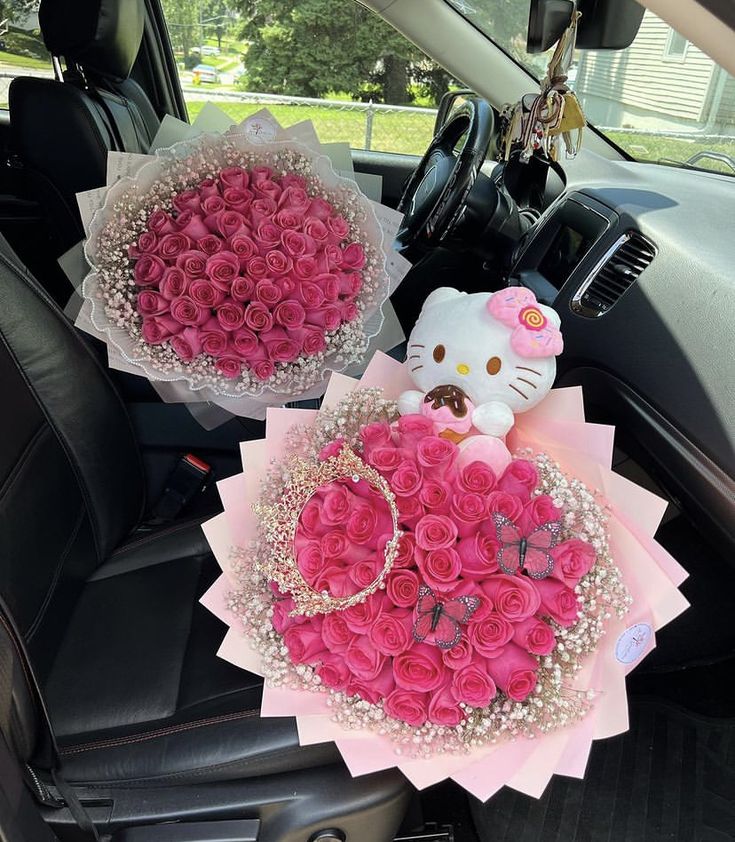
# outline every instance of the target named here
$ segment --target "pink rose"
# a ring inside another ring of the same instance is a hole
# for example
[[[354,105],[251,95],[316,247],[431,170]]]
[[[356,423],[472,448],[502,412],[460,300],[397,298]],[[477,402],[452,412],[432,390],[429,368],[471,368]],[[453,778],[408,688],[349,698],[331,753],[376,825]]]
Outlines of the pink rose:
[[[446,547],[423,553],[418,553],[418,567],[426,583],[436,591],[445,591],[451,589],[462,571],[462,563],[457,551],[450,547]]]
[[[528,534],[540,525],[557,520],[561,517],[562,511],[554,505],[551,498],[547,495],[543,494],[534,497],[527,503],[521,516],[518,521],[519,526]]]
[[[238,259],[241,268],[245,267],[250,259],[254,257],[258,254],[258,249],[253,239],[249,236],[242,232],[234,235],[229,241],[229,249]]]
[[[411,649],[396,656],[393,661],[393,671],[396,684],[403,689],[418,692],[432,692],[444,684],[447,678],[447,672],[442,660],[440,650],[436,646],[420,643],[413,645]]]
[[[453,728],[460,724],[465,719],[465,713],[459,705],[452,692],[451,688],[448,685],[432,695],[429,705],[428,712],[428,717],[429,721],[437,725]]]
[[[454,462],[458,453],[457,445],[447,439],[432,435],[421,438],[416,447],[417,461],[429,474],[446,471]]]
[[[294,625],[302,624],[303,619],[288,616],[295,607],[292,598],[279,598],[273,604],[273,615],[271,620],[273,627],[278,633],[282,635],[286,629]]]
[[[309,216],[324,221],[328,219],[332,213],[333,209],[331,204],[325,200],[319,197],[318,197],[311,200],[308,210]]]
[[[535,658],[513,643],[509,643],[505,648],[500,656],[487,662],[488,672],[499,689],[507,695],[513,701],[523,701],[534,691],[537,681],[538,662]]]
[[[278,207],[291,209],[303,215],[308,211],[310,200],[306,192],[302,187],[294,186],[284,187],[278,201]]]
[[[321,537],[320,544],[321,550],[324,557],[329,559],[342,557],[345,553],[347,548],[347,541],[342,531],[330,531]]]
[[[396,501],[399,513],[399,521],[402,526],[408,529],[414,529],[419,520],[424,514],[424,508],[416,497],[397,497]]]
[[[226,208],[240,213],[245,214],[254,198],[254,194],[248,189],[232,188],[224,188],[222,195]]]
[[[208,280],[204,279],[199,279],[192,282],[188,291],[188,295],[198,304],[211,310],[213,308],[219,305],[224,299],[224,293]]]
[[[369,681],[375,678],[384,666],[385,656],[375,648],[368,638],[364,636],[358,636],[348,644],[344,657],[347,664],[353,674],[364,681]]]
[[[541,607],[539,613],[550,617],[560,625],[564,627],[569,627],[577,621],[580,608],[577,597],[573,589],[552,577],[534,581],[534,585],[541,599]]]
[[[358,273],[341,273],[338,277],[339,283],[339,295],[350,300],[354,299],[360,291],[362,287],[362,276]]]
[[[274,221],[280,228],[288,230],[294,230],[299,228],[303,222],[303,215],[289,208],[285,208],[276,212],[273,218]]]
[[[213,234],[208,234],[198,240],[197,239],[196,247],[198,250],[209,256],[217,253],[223,250],[224,246],[224,242],[217,236]]]
[[[281,186],[284,191],[290,188],[298,188],[303,190],[306,185],[305,179],[301,176],[289,172],[280,177],[280,182]]]
[[[149,344],[155,345],[163,343],[173,335],[181,331],[182,325],[169,316],[165,315],[144,318],[141,329],[141,333],[143,340]]]
[[[335,331],[340,325],[342,320],[340,310],[336,307],[332,305],[326,305],[318,309],[307,311],[306,321],[313,326],[320,327],[328,331]]]
[[[230,300],[217,307],[216,313],[216,317],[221,327],[226,331],[235,331],[241,328],[245,322],[245,310],[243,306],[236,302]]]
[[[369,681],[364,681],[354,676],[351,676],[345,693],[349,696],[356,695],[371,704],[377,704],[383,700],[395,690],[395,684],[390,663],[385,663],[383,668],[376,677]]]
[[[223,189],[227,187],[234,187],[240,190],[244,190],[250,183],[250,177],[247,172],[241,167],[226,167],[219,173],[219,181]]]
[[[530,617],[514,624],[513,642],[525,650],[536,655],[550,655],[556,646],[555,636],[551,627],[546,623],[534,617]]]
[[[341,612],[348,627],[354,632],[358,634],[367,634],[368,630],[376,621],[382,610],[385,601],[385,597],[381,591],[370,596],[363,602],[345,609]]]
[[[273,325],[273,318],[268,308],[260,302],[251,302],[245,310],[244,323],[250,329],[256,332],[266,331],[271,329]]]
[[[180,334],[173,336],[169,340],[172,348],[179,358],[187,362],[192,360],[201,353],[202,347],[201,340],[198,329],[193,327],[187,327]]]
[[[278,285],[267,279],[263,279],[256,283],[254,296],[256,300],[260,302],[270,309],[274,307],[274,305],[280,301],[282,293]]]
[[[272,377],[275,371],[275,365],[270,359],[262,359],[252,364],[251,369],[253,373],[258,380],[265,381]]]
[[[391,490],[398,496],[411,496],[416,494],[421,487],[422,481],[422,477],[418,468],[414,462],[410,460],[403,460],[393,474],[390,481]]]
[[[299,343],[303,353],[308,356],[312,356],[320,353],[326,349],[326,340],[323,332],[316,328],[301,327],[303,328],[289,329],[287,332],[290,338]]]
[[[538,474],[533,464],[526,460],[514,459],[508,466],[497,484],[499,490],[519,496],[525,503],[531,498],[531,493],[536,487],[538,483]]]
[[[389,657],[394,657],[407,649],[413,644],[411,611],[399,611],[395,609],[389,612],[382,612],[368,632],[369,639],[376,650]]]
[[[144,253],[148,253],[152,254],[156,252],[158,247],[158,236],[153,232],[148,230],[141,233],[135,247],[131,246],[129,249],[129,256],[132,258],[140,257]]]
[[[326,262],[327,269],[332,270],[338,269],[342,261],[342,251],[339,245],[327,242],[321,254],[322,260]]]
[[[376,447],[370,450],[367,456],[368,463],[382,474],[389,474],[396,470],[403,460],[401,452],[393,446],[387,447]]]
[[[442,656],[445,666],[454,671],[459,670],[467,666],[471,663],[473,655],[471,646],[467,638],[464,635],[457,644],[450,649],[446,650],[442,650]]]
[[[205,269],[206,274],[212,283],[219,289],[228,294],[235,278],[239,275],[240,265],[238,257],[233,253],[229,251],[222,251],[207,258]]]
[[[210,233],[210,230],[205,223],[205,221],[199,214],[195,214],[187,210],[180,214],[176,221],[176,225],[180,235],[185,236],[192,240],[197,241]],[[174,243],[169,248],[175,248]]]
[[[182,296],[171,301],[171,307],[170,312],[172,317],[181,324],[188,326],[203,325],[209,317],[209,313],[207,309],[196,302],[188,296]]]
[[[339,280],[335,275],[328,273],[323,273],[314,277],[313,281],[322,291],[326,302],[333,303],[337,301],[339,294]]]
[[[497,612],[489,612],[483,619],[470,621],[468,628],[468,635],[476,651],[490,659],[499,655],[505,645],[513,638],[513,625]]]
[[[372,505],[363,503],[354,507],[347,523],[346,530],[348,538],[354,543],[360,545],[365,545],[373,538],[392,530],[387,505],[383,500],[375,502],[375,506],[381,506],[379,511]]]
[[[343,653],[355,636],[354,632],[348,627],[342,615],[342,612],[332,612],[324,616],[321,632],[324,643],[331,652],[339,653]]]
[[[246,271],[251,278],[257,282],[268,277],[268,269],[263,257],[259,256],[255,256],[247,262]]]
[[[435,550],[454,546],[457,536],[457,527],[454,521],[445,515],[426,515],[419,520],[415,530],[416,545],[420,548],[426,550]]]
[[[201,328],[201,334],[202,348],[204,352],[214,357],[218,357],[223,354],[227,346],[228,341],[226,332],[222,331],[216,319],[210,318]]]
[[[228,379],[234,379],[240,376],[242,368],[242,364],[240,360],[233,356],[221,356],[216,360],[215,367],[218,372]]]
[[[388,716],[406,723],[413,727],[420,727],[427,721],[427,693],[419,693],[400,689],[396,689],[384,699],[384,711]]]
[[[192,249],[179,255],[176,260],[176,266],[183,271],[189,280],[204,277],[208,256],[202,252]]]
[[[264,180],[254,186],[253,191],[256,196],[270,199],[274,201],[277,201],[282,191],[280,185],[274,181],[270,180]]]
[[[457,550],[462,562],[462,573],[464,577],[482,581],[499,570],[496,559],[498,545],[494,538],[481,532],[463,538],[457,546]]]
[[[419,579],[412,570],[400,569],[397,570],[393,569],[387,578],[386,592],[389,599],[395,606],[414,609],[418,598]]]
[[[333,215],[326,219],[326,225],[329,232],[334,237],[336,242],[340,242],[348,236],[350,228],[348,223],[342,216]]]
[[[435,514],[449,514],[451,502],[452,486],[447,483],[438,482],[430,479],[424,480],[419,493],[419,501],[427,510],[427,512]]]
[[[553,575],[563,580],[565,584],[572,588],[576,586],[580,579],[588,573],[595,562],[596,556],[596,551],[590,544],[579,539],[571,539],[558,544],[551,552],[555,565]]]
[[[453,495],[451,506],[451,514],[457,525],[460,537],[466,537],[475,533],[480,523],[487,518],[485,497],[473,492],[462,492]]]
[[[189,283],[184,272],[180,269],[176,267],[167,267],[163,274],[159,287],[160,292],[163,297],[170,301],[186,293]]]
[[[390,426],[384,422],[374,422],[362,427],[359,432],[360,438],[363,444],[363,449],[366,454],[375,449],[392,443],[391,432]]]
[[[256,227],[262,222],[270,221],[276,210],[277,206],[274,200],[265,196],[259,196],[253,200],[250,206],[250,214],[251,220]]]
[[[168,233],[173,233],[176,229],[172,217],[166,212],[160,209],[155,211],[148,217],[147,228],[158,236]]]
[[[464,466],[460,472],[459,479],[459,484],[462,489],[468,492],[473,492],[481,495],[486,496],[491,492],[496,482],[496,478],[494,473],[488,465],[480,461],[474,461]]]
[[[294,255],[295,259],[294,266],[294,275],[299,279],[305,281],[311,281],[318,273],[317,261],[311,256],[297,257]]]
[[[203,212],[205,215],[205,222],[210,224],[210,217],[211,219],[211,224],[216,228],[216,215],[225,209],[225,203],[223,198],[218,194],[213,194],[203,199],[201,207]]]
[[[309,282],[297,282],[295,285],[295,291],[294,298],[300,302],[308,310],[313,310],[321,306],[324,302],[324,296],[322,291],[316,284]]]
[[[265,254],[279,245],[281,237],[281,229],[268,219],[264,219],[258,225],[253,237],[262,255],[265,256]]]
[[[486,502],[488,513],[498,512],[507,518],[514,521],[520,516],[523,510],[523,505],[520,499],[515,495],[499,491],[493,491],[486,497]],[[495,535],[495,528],[491,518],[488,518],[488,526]]]
[[[403,533],[398,544],[398,552],[394,560],[392,569],[407,568],[413,566],[414,562],[415,548],[415,540],[412,534],[408,533]]]
[[[322,655],[325,651],[321,635],[311,624],[303,624],[290,627],[284,632],[283,641],[289,652],[291,660],[296,664],[311,663],[321,659]]]
[[[300,327],[304,324],[305,314],[304,308],[298,301],[292,300],[281,301],[275,308],[274,313],[274,319],[275,323],[289,329],[294,329]]]
[[[420,439],[433,434],[434,426],[431,420],[419,414],[413,414],[411,415],[401,416],[396,423],[397,430],[400,436],[402,446],[413,447]]]
[[[135,283],[139,286],[150,286],[157,285],[160,281],[166,268],[166,266],[162,259],[152,254],[143,254],[135,261],[134,274]]]
[[[329,236],[329,232],[323,221],[311,216],[307,216],[302,226],[302,231],[306,236],[311,238],[319,245],[324,245],[327,241]]]
[[[342,691],[346,689],[350,675],[349,668],[342,657],[329,653],[322,653],[321,662],[315,671],[319,676],[323,685],[337,691]]]
[[[286,338],[264,342],[268,357],[275,363],[287,363],[292,362],[298,358],[301,351],[301,345],[293,340]]]
[[[326,493],[324,493],[321,513],[323,522],[328,526],[337,526],[346,524],[351,514],[354,501],[353,495],[342,485],[334,483]]]
[[[200,195],[198,191],[194,189],[190,189],[173,196],[172,203],[175,209],[180,212],[189,211],[193,213],[199,213],[200,209]]]
[[[346,269],[359,270],[363,268],[365,264],[365,255],[363,247],[358,243],[351,243],[343,249],[341,268]]]
[[[169,308],[169,302],[161,294],[148,290],[144,290],[137,294],[136,303],[137,312],[144,316],[153,316],[162,314],[168,312]]]
[[[255,284],[251,278],[240,276],[233,280],[230,290],[230,294],[233,300],[243,303],[249,302],[253,297],[255,290]]]
[[[236,211],[226,209],[216,213],[215,218],[216,230],[225,238],[229,238],[239,232],[247,231],[244,215]]]
[[[359,315],[359,310],[357,306],[354,302],[344,302],[340,304],[340,312],[342,321],[348,323],[354,321]]]
[[[451,692],[457,702],[461,702],[476,708],[486,707],[495,696],[497,692],[496,684],[489,675],[482,659],[478,659],[454,673],[452,679]]]
[[[265,260],[269,270],[273,275],[278,276],[286,274],[291,271],[293,264],[292,259],[278,250],[271,250],[265,256]]]
[[[299,570],[308,583],[312,584],[314,579],[321,574],[325,566],[325,560],[321,551],[320,543],[313,540],[309,540],[296,552],[296,561]]]
[[[515,623],[533,616],[538,612],[541,602],[540,598],[534,583],[525,576],[514,576],[498,573],[491,577],[483,583],[483,589],[492,601],[496,611],[509,621]]]

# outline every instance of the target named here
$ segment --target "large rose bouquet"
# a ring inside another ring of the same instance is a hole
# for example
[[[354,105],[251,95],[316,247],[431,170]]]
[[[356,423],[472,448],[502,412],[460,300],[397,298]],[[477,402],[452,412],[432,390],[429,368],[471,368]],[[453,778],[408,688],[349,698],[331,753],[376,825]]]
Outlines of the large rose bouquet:
[[[221,484],[225,513],[204,527],[225,574],[203,601],[232,626],[219,654],[266,677],[263,714],[297,714],[302,743],[334,738],[354,775],[397,764],[420,787],[450,775],[483,799],[505,783],[538,795],[554,771],[581,775],[591,739],[625,728],[624,674],[653,644],[652,629],[671,619],[686,605],[676,589],[682,572],[642,530],[611,503],[621,492],[595,460],[609,449],[601,430],[574,419],[574,398],[554,419],[553,397],[519,421],[515,458],[500,477],[482,462],[464,460],[455,443],[434,435],[432,423],[419,416],[398,417],[394,400],[407,379],[401,366],[378,356],[365,373],[362,387],[335,377],[321,413],[272,412],[266,441],[243,444],[248,473]],[[636,489],[638,515],[644,523],[652,500]],[[571,457],[566,442],[586,440],[589,454]],[[584,476],[570,477],[558,462]],[[606,488],[605,499],[592,485]]]
[[[320,151],[282,130],[269,142],[256,141],[245,123],[222,134],[205,134],[181,141],[151,157],[133,175],[111,184],[91,225],[85,253],[92,268],[81,290],[87,303],[81,319],[107,341],[113,358],[122,360],[121,367],[144,373],[154,384],[173,383],[186,401],[212,401],[240,414],[258,414],[266,405],[317,393],[329,370],[340,371],[363,359],[369,343],[382,327],[382,308],[392,288],[385,265],[392,245],[385,241],[374,207],[353,182],[336,174]]]

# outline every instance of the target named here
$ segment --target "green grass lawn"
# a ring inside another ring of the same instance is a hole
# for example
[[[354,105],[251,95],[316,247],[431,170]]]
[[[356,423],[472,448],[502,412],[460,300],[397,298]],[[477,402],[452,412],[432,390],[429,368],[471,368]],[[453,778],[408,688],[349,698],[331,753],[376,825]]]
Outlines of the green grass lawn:
[[[365,148],[366,113],[359,111],[341,110],[316,106],[290,105],[268,105],[268,108],[282,125],[287,126],[305,120],[313,121],[321,142],[348,142],[352,148]],[[405,113],[374,113],[371,148],[375,150],[420,155],[425,151],[432,137],[435,115],[428,110],[427,114]],[[239,121],[264,108],[263,104],[231,102],[221,102],[214,100],[216,104],[234,119]],[[201,101],[187,101],[189,117],[193,121],[205,103]]]
[[[722,152],[735,159],[735,137],[725,143],[715,143],[695,139],[691,140],[635,134],[623,130],[606,132],[607,136],[638,160],[655,161],[665,160],[669,161],[684,162],[700,151]],[[696,166],[726,173],[733,174],[733,170],[724,163],[711,160],[700,160]]]
[[[18,55],[0,50],[0,64],[4,64],[13,65],[14,67],[23,68],[41,69],[51,71],[51,63],[50,59],[44,60],[28,56]]]

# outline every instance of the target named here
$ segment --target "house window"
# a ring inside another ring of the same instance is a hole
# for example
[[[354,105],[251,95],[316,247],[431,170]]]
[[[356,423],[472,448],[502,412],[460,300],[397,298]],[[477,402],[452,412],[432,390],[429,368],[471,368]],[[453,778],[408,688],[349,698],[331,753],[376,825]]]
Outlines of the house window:
[[[681,61],[685,59],[689,41],[683,36],[672,29],[669,34],[664,51],[664,58]]]

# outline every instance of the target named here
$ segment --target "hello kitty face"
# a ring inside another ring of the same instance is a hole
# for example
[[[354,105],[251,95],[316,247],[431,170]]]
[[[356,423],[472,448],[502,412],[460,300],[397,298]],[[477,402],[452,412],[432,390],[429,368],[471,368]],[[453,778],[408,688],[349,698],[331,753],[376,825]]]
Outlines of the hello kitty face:
[[[515,412],[522,412],[538,404],[550,390],[556,374],[555,356],[562,351],[559,316],[551,308],[538,304],[532,292],[521,288],[513,288],[494,293],[466,294],[450,288],[439,288],[428,297],[409,339],[407,364],[412,380],[420,391],[426,393],[440,385],[453,385],[462,390],[475,406],[494,401],[502,402]]]

